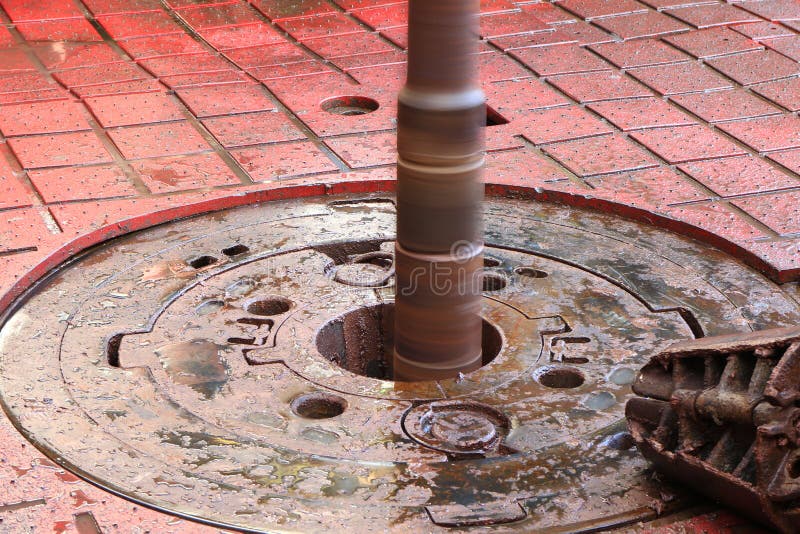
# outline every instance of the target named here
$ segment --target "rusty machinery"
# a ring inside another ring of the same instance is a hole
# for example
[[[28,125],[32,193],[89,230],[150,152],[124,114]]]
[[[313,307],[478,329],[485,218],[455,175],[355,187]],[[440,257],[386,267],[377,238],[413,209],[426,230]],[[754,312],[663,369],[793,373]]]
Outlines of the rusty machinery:
[[[642,453],[665,473],[754,518],[787,533],[800,531],[800,326],[749,333],[721,336],[680,343],[659,354],[643,368],[633,387],[634,391],[643,397],[629,400],[626,411],[633,437]]]

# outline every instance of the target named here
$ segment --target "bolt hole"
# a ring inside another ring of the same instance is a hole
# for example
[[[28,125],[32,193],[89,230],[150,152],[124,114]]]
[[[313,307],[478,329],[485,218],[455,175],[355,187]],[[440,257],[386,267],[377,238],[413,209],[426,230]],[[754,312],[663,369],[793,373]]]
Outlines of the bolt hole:
[[[483,259],[483,263],[484,267],[499,267],[502,263],[502,261],[496,258],[489,256],[484,256]]]
[[[341,397],[326,393],[316,392],[298,396],[292,400],[290,406],[293,412],[298,416],[310,419],[323,419],[332,418],[341,415],[345,410],[347,406],[347,402]]]
[[[217,263],[217,258],[208,255],[204,255],[193,258],[188,261],[188,265],[195,269],[201,269]]]
[[[379,103],[375,100],[367,97],[357,96],[343,96],[326,99],[320,104],[322,109],[329,113],[345,116],[354,116],[367,114],[376,111],[379,107]]]
[[[248,313],[261,316],[270,316],[279,315],[288,312],[291,307],[292,303],[290,300],[280,297],[273,297],[271,298],[261,299],[250,302],[245,308]]]
[[[790,465],[788,471],[789,476],[793,479],[800,478],[800,457],[797,457]]]
[[[487,272],[482,272],[482,287],[483,291],[488,292],[498,291],[503,289],[507,286],[507,281],[505,277],[499,274],[495,273]]]
[[[546,272],[529,267],[518,267],[514,269],[515,273],[521,276],[533,278],[545,278],[550,275]]]
[[[120,367],[119,353],[122,340],[125,334],[123,333],[112,335],[108,340],[106,350],[106,355],[109,365],[116,367]]]
[[[243,254],[249,252],[249,247],[239,244],[237,244],[230,247],[223,249],[222,252],[225,256],[231,257]]]
[[[567,367],[557,367],[546,367],[538,371],[535,377],[540,384],[546,387],[556,389],[570,389],[580,387],[585,382],[585,378],[579,370]]]

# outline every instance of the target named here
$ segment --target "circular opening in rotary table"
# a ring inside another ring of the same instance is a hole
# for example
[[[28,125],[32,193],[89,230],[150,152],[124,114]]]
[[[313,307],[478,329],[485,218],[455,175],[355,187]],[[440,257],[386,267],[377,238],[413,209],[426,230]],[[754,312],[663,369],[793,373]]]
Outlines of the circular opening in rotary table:
[[[337,365],[348,371],[361,376],[385,380],[393,380],[391,368],[394,326],[394,303],[385,303],[354,309],[326,323],[319,331],[316,337],[316,347],[320,354]],[[482,366],[491,363],[499,353],[503,344],[503,339],[497,327],[484,319],[482,323],[482,345],[483,353]]]

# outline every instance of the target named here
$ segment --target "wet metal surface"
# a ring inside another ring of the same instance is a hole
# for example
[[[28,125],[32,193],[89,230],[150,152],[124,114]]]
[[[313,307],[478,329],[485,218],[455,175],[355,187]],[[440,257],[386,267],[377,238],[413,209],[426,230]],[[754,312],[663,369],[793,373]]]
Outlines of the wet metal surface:
[[[345,197],[270,203],[196,217],[133,234],[99,247],[46,280],[6,319],[0,333],[0,399],[15,425],[43,452],[78,475],[148,505],[221,525],[253,530],[389,530],[422,531],[482,525],[501,530],[579,531],[643,520],[683,505],[680,490],[665,504],[663,485],[654,481],[625,431],[623,404],[633,396],[630,384],[648,357],[683,339],[792,325],[800,318],[799,304],[781,288],[729,258],[689,240],[607,216],[550,205],[495,199],[485,203],[486,245],[482,332],[484,346],[497,346],[497,355],[474,373],[449,381],[402,383],[381,376],[380,360],[387,354],[367,339],[390,347],[394,285],[391,254],[395,220],[392,198]]]
[[[634,384],[634,391],[645,398],[632,398],[626,409],[632,434],[642,453],[669,476],[676,478],[751,517],[786,533],[800,532],[800,326],[721,336],[677,344],[653,358],[644,368]]]

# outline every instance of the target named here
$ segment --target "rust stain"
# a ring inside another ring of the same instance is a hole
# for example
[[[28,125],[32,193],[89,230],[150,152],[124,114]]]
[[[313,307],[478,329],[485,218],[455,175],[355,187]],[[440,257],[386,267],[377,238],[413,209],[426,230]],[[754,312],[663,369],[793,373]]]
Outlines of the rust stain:
[[[74,490],[70,492],[70,496],[73,500],[73,504],[74,508],[79,508],[85,505],[93,505],[97,503],[97,501],[87,496],[84,491],[80,490]]]

